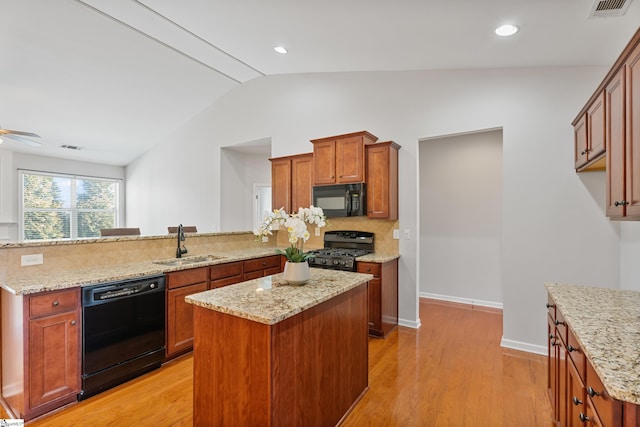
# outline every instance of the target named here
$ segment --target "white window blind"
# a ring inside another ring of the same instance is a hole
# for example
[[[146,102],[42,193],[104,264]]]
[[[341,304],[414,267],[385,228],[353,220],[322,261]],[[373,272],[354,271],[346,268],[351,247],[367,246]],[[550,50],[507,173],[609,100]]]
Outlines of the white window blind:
[[[21,191],[22,197],[21,234],[24,241],[36,240],[69,239],[95,237],[100,237],[100,228],[113,228],[118,226],[120,181],[116,180],[44,173],[44,172],[21,171]]]

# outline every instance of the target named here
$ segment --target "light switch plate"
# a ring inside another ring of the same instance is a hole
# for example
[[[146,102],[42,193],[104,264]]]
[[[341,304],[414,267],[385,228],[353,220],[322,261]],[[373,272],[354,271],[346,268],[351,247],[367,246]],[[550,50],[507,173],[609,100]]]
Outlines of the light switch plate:
[[[398,229],[393,229],[393,239],[397,240],[400,239],[400,230]]]
[[[21,256],[21,266],[25,266],[38,265],[43,264],[43,254],[32,254],[28,255],[25,255]]]

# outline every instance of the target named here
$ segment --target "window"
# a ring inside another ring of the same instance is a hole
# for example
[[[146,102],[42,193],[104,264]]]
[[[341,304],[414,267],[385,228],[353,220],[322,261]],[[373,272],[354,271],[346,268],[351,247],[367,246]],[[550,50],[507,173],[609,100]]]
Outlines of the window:
[[[21,236],[24,241],[38,240],[87,238],[100,236],[100,229],[118,227],[119,219],[119,198],[120,180],[95,178],[27,171],[20,171],[22,208],[21,213]]]

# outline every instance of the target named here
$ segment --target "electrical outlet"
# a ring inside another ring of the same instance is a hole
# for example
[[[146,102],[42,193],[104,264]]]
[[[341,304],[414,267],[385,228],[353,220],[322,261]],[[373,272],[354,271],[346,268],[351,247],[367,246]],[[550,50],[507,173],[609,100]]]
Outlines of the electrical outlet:
[[[400,230],[398,229],[393,229],[393,239],[397,240],[400,239]]]
[[[320,236],[321,232],[320,234],[320,229],[319,227],[315,227],[315,236]]]
[[[411,237],[410,229],[404,229],[404,239],[409,240]]]
[[[43,264],[43,254],[32,254],[28,255],[25,255],[21,256],[21,266],[25,266],[38,265]]]
[[[262,242],[265,243],[267,243],[269,240],[268,236],[263,236],[262,238]]]

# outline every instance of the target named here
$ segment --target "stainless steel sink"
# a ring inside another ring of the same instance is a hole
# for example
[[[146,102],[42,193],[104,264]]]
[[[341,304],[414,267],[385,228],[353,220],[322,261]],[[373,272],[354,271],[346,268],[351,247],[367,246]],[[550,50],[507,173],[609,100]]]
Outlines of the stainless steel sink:
[[[180,258],[167,259],[161,260],[153,261],[153,263],[166,266],[178,266],[194,264],[213,261],[214,260],[223,259],[226,257],[215,255],[210,255],[192,256]]]

